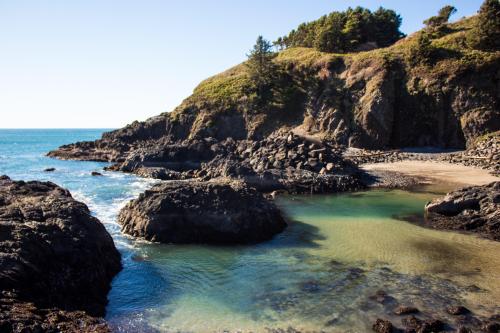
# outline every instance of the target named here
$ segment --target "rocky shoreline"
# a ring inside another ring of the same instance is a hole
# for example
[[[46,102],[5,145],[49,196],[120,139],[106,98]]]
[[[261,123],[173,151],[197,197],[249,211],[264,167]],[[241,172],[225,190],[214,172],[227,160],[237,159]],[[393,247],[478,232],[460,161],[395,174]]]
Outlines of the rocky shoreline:
[[[500,182],[494,182],[488,185],[480,186],[466,187],[449,193],[442,198],[435,199],[425,206],[426,218],[426,224],[434,228],[444,230],[453,230],[474,233],[493,240],[500,241]]]
[[[70,192],[50,182],[37,182],[12,181],[8,176],[0,176],[0,183],[0,328],[0,332],[108,332],[109,328],[100,318],[104,315],[111,279],[121,270],[120,255],[114,245],[113,240],[99,220],[91,215],[86,205],[73,199]]]
[[[108,170],[130,172],[140,176],[165,180],[182,180],[193,179],[204,181],[221,177],[240,180],[261,192],[284,191],[291,193],[328,193],[359,189],[363,187],[359,180],[359,170],[351,163],[342,157],[342,150],[327,141],[312,141],[285,131],[281,131],[262,140],[236,140],[229,138],[222,140],[211,138],[188,140],[179,143],[157,142],[141,143],[140,147],[132,146],[125,150],[114,150],[105,154],[99,149],[89,150],[85,155],[81,152],[86,143],[78,143],[61,147],[57,150],[49,152],[48,156],[64,159],[103,160],[114,163]],[[106,145],[106,147],[124,147],[116,143]]]

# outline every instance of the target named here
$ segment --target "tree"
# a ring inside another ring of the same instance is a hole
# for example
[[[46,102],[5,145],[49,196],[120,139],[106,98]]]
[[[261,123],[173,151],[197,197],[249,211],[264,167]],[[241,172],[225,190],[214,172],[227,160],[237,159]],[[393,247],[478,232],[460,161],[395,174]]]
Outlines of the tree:
[[[272,51],[272,44],[261,36],[259,36],[253,48],[248,55],[247,67],[249,72],[250,79],[253,85],[259,99],[263,101],[272,96],[271,87],[276,74],[277,68],[273,61],[275,55]]]
[[[435,52],[435,48],[432,45],[431,39],[430,39],[428,34],[422,31],[418,36],[416,42],[411,46],[409,52],[408,57],[409,62],[413,65],[424,64],[429,64],[432,60],[433,56]]]
[[[401,17],[393,11],[381,8],[374,12],[362,7],[350,8],[343,12],[333,12],[309,23],[302,23],[288,34],[275,42],[276,45],[282,45],[285,47],[314,47],[322,51],[339,53],[355,51],[364,43],[373,42],[380,47],[390,46],[405,35],[399,30],[401,23]]]
[[[283,50],[286,46],[285,41],[283,37],[279,37],[276,41],[273,42],[273,44],[277,50],[278,51],[279,51]]]
[[[469,35],[469,44],[475,48],[488,51],[498,51],[500,48],[500,2],[497,0],[485,0],[479,11],[477,23],[476,25]]]
[[[402,17],[395,12],[396,11],[385,9],[381,6],[378,10],[373,13],[373,29],[372,27],[373,38],[376,42],[379,47],[385,47],[389,46],[393,44],[405,35],[399,30],[402,22]]]
[[[430,18],[424,21],[424,25],[425,23],[428,28],[434,29],[438,29],[444,25],[448,23],[450,17],[457,11],[455,7],[453,6],[447,5],[439,10],[438,15]]]
[[[323,52],[330,52],[341,53],[345,52],[346,48],[345,41],[345,35],[341,32],[344,26],[344,22],[343,18],[339,15],[331,15],[326,21],[323,27],[320,31],[314,43],[314,47]]]

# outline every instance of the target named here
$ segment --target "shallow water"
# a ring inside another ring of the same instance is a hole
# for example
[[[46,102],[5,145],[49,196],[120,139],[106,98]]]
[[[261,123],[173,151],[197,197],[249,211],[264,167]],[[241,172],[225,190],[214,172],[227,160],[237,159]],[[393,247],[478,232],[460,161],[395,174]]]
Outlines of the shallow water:
[[[7,174],[15,179],[37,179],[50,180],[70,189],[76,198],[85,202],[111,233],[123,257],[124,269],[115,279],[110,293],[107,318],[116,332],[148,331],[185,332],[253,331],[260,332],[270,329],[292,327],[303,331],[358,332],[370,331],[371,322],[380,315],[391,318],[390,312],[397,303],[412,304],[429,313],[448,319],[443,309],[450,304],[464,304],[479,315],[490,315],[499,310],[497,301],[500,297],[500,244],[467,235],[430,230],[421,227],[423,205],[431,198],[448,189],[451,185],[432,186],[412,192],[398,191],[373,191],[327,196],[296,196],[279,198],[278,203],[291,221],[286,231],[267,243],[251,246],[227,247],[152,244],[133,240],[121,234],[115,220],[119,208],[154,182],[129,175],[105,172],[103,177],[91,177],[90,171],[100,171],[105,163],[61,161],[45,158],[43,154],[63,143],[97,138],[102,130],[0,131],[0,174]],[[381,305],[372,297],[380,289],[392,296]],[[55,173],[42,172],[45,167],[56,167]],[[410,216],[413,223],[404,222]]]

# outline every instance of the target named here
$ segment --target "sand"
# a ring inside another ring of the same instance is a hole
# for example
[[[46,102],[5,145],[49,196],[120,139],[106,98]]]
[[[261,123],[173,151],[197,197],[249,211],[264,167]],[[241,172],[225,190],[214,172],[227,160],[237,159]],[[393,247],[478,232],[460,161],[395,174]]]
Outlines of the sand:
[[[378,172],[383,171],[398,172],[408,176],[425,178],[430,180],[434,180],[439,182],[454,183],[462,185],[481,185],[496,181],[500,181],[500,178],[492,175],[486,170],[478,168],[467,166],[452,164],[444,162],[424,161],[404,161],[389,163],[384,163],[364,164],[359,167],[368,172]]]

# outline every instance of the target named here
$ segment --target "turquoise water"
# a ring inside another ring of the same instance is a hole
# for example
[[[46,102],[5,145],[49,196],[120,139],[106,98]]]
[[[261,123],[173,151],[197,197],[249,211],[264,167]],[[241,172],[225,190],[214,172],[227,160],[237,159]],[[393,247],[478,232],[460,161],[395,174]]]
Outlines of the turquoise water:
[[[115,221],[119,208],[155,182],[130,175],[101,171],[106,163],[63,161],[46,158],[44,154],[64,143],[99,138],[103,130],[0,130],[0,174],[6,174],[15,179],[50,180],[69,189],[77,199],[85,202],[111,233],[123,258],[124,270],[114,279],[106,317],[116,332],[265,332],[275,329],[292,327],[302,331],[351,332],[368,332],[376,317],[383,316],[400,322],[391,315],[392,308],[397,302],[411,304],[451,321],[444,312],[445,306],[455,303],[464,304],[479,314],[487,315],[499,310],[495,300],[500,299],[500,246],[496,243],[461,234],[428,230],[420,226],[423,205],[444,187],[431,187],[412,192],[396,191],[373,191],[339,195],[281,197],[277,202],[291,221],[288,229],[270,241],[259,245],[233,247],[160,245],[137,241],[121,234]],[[381,304],[371,298],[379,290],[384,290],[393,297],[389,303]],[[105,177],[91,177],[91,171],[100,171]],[[53,173],[42,172],[46,167],[56,167]],[[402,221],[406,216],[412,216],[413,224]]]

